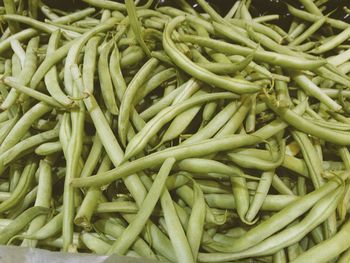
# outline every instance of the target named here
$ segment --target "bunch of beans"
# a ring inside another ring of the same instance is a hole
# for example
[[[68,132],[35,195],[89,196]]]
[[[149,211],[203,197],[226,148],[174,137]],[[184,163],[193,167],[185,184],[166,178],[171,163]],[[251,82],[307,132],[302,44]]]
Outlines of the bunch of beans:
[[[152,1],[81,0],[87,8],[71,11],[52,8],[43,1],[3,0],[0,15],[2,32],[0,45],[0,244],[42,248],[67,252],[88,252],[103,255],[119,254],[165,262],[308,262],[350,262],[350,151],[350,23],[334,18],[325,9],[328,0],[298,0],[302,8],[287,6],[292,19],[287,28],[279,26],[280,14],[252,16],[250,0],[234,1],[232,8],[223,16],[204,0],[197,0],[198,8],[194,8],[184,0],[171,1],[172,7]],[[349,13],[349,7],[338,7]]]

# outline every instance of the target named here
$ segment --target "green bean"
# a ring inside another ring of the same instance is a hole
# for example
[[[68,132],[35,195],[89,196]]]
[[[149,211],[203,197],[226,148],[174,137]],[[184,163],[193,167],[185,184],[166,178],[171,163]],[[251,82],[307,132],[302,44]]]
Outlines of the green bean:
[[[40,81],[44,78],[47,73],[53,66],[64,58],[67,54],[70,49],[76,41],[77,40],[73,41],[70,41],[58,49],[49,56],[48,55],[40,65],[34,74],[30,82],[30,87],[34,89],[39,85]]]
[[[315,14],[321,16],[322,16],[322,12],[321,11],[318,7],[313,1],[307,0],[300,0],[301,4],[302,3],[306,10],[313,14]]]
[[[17,39],[13,39],[12,41],[11,39],[11,47],[14,53],[15,54],[16,54],[19,59],[21,63],[22,69],[24,66],[25,56],[26,56],[25,52],[20,43]]]
[[[343,252],[349,247],[348,243],[343,241],[348,239],[349,227],[348,221],[340,230],[335,236],[315,246],[307,251],[303,253],[291,262],[309,262],[310,257],[317,262],[326,262],[336,257]],[[337,244],[337,246],[333,246],[330,244]]]
[[[152,51],[151,53],[152,57],[156,58],[157,59],[163,63],[173,66],[174,65],[170,59],[165,53],[164,51]]]
[[[231,74],[244,69],[245,68],[251,63],[252,57],[253,56],[249,56],[243,60],[241,63],[231,64],[233,63],[197,63],[198,65],[199,66],[213,73],[218,74]]]
[[[134,51],[128,54],[124,54],[124,52],[123,51],[122,57],[120,61],[121,66],[124,68],[132,68],[138,65],[139,65],[140,61],[142,61],[144,57],[145,54],[141,48],[137,46],[133,46],[135,47],[129,47],[131,48],[129,49]]]
[[[10,163],[20,155],[24,153],[26,153],[27,150],[31,149],[37,145],[53,139],[57,137],[58,137],[58,129],[53,129],[55,130],[52,130],[37,134],[23,140],[12,147],[1,154],[0,155],[0,171],[3,171],[4,167]]]
[[[288,34],[292,33],[299,25],[301,23],[296,19],[294,18],[290,25],[288,30]]]
[[[47,159],[40,162],[39,169],[38,191],[36,199],[34,206],[50,208],[50,204],[52,196],[52,177],[51,170],[52,168]],[[46,222],[47,216],[43,215],[44,216],[39,216],[34,219],[30,224],[28,228],[27,233],[29,235],[38,231]],[[32,247],[36,247],[37,241],[35,240],[29,240],[25,239],[22,244],[26,246]]]
[[[187,229],[186,234],[192,253],[194,260],[197,261],[198,252],[201,242],[203,230],[205,219],[205,203],[204,196],[202,191],[198,185],[194,184],[193,189],[194,187],[194,198],[192,210],[189,220]]]
[[[199,1],[204,10],[198,12],[184,0],[177,0],[176,7],[151,5],[152,0],[139,7],[141,0],[116,3],[110,0],[85,0],[87,8],[73,13],[48,7],[39,1],[36,8],[17,0],[14,12],[1,16],[7,25],[0,40],[0,98],[4,111],[0,113],[0,197],[0,211],[6,219],[0,220],[0,231],[31,207],[55,208],[50,214],[40,215],[7,239],[8,243],[73,252],[116,253],[168,262],[223,262],[256,260],[267,263],[293,261],[340,233],[350,208],[348,136],[350,132],[348,92],[346,88],[350,85],[350,52],[345,38],[349,24],[326,13],[326,0],[300,0],[306,11],[289,7],[292,19],[285,29],[273,23],[281,14],[253,17],[255,5],[251,0],[236,2],[225,16],[216,11],[203,0]],[[8,25],[14,22],[26,29],[12,33]],[[170,158],[171,163],[161,181],[159,173]],[[333,253],[335,262],[340,251],[335,248],[325,258]],[[39,7],[43,14],[34,19],[35,13]],[[155,64],[146,71],[149,61]],[[316,55],[318,47],[325,50]],[[8,11],[0,7],[0,13]]]
[[[186,140],[183,144],[193,143],[194,142],[198,142],[202,140],[207,139],[211,137],[215,134],[226,124],[236,111],[237,110],[237,106],[236,102],[231,102],[221,111],[204,127],[199,131]]]
[[[210,180],[196,179],[196,181],[202,190],[204,194],[217,193],[229,193],[231,192],[229,187],[227,186],[212,180]]]
[[[64,16],[58,17],[52,20],[54,22],[62,24],[69,24],[73,22],[77,21],[94,13],[95,12],[95,8],[93,8],[89,7],[89,8],[84,9],[68,14]]]
[[[167,141],[169,141],[179,136],[189,125],[193,119],[197,114],[201,108],[201,105],[198,105],[184,111],[176,116],[172,121],[172,122],[168,128],[163,135],[160,143],[158,144],[160,145]],[[181,97],[184,98],[186,94],[182,93],[181,95],[174,100],[173,105],[181,101]],[[193,98],[198,97],[203,94],[205,94],[205,92],[201,91],[199,91],[194,94],[193,93]],[[197,87],[194,87],[195,90],[198,86],[195,84]]]
[[[276,211],[276,212],[281,210],[290,204],[294,201],[299,198],[299,197],[291,195],[267,195],[261,207],[262,212],[263,211]],[[210,208],[231,209],[235,209],[236,207],[236,202],[233,195],[231,194],[205,194],[205,199]]]
[[[206,1],[201,0],[197,0],[198,4],[202,7],[205,12],[209,14],[212,19],[217,22],[225,22],[225,19],[218,14]]]
[[[87,191],[81,205],[78,210],[74,219],[75,224],[82,227],[87,230],[91,230],[92,226],[90,221],[93,214],[98,208],[98,202],[101,198],[101,190],[94,187],[90,187]],[[97,172],[106,172],[109,168],[110,170],[111,162],[109,158],[108,155],[105,155],[102,160],[99,168]],[[81,177],[85,177],[90,176],[93,170],[86,172],[84,170],[85,166],[82,171]],[[88,164],[92,163],[87,161],[86,163]]]
[[[245,20],[249,20],[248,21],[252,20],[252,18],[248,10],[249,6],[249,2],[245,2],[247,3],[243,3],[240,7],[240,17]]]
[[[228,26],[221,23],[213,22],[213,25],[216,32],[221,35],[228,38],[233,41],[253,49],[257,49],[259,50],[258,44],[243,34],[242,34],[237,30],[235,25]]]
[[[287,45],[294,46],[298,45],[300,44],[306,40],[309,37],[313,34],[320,28],[321,28],[324,23],[326,22],[326,18],[324,17],[319,20],[314,22],[310,27],[297,37],[293,39],[294,40]]]
[[[343,63],[347,62],[350,58],[350,52],[347,50],[337,55],[327,58],[327,61],[331,64],[335,66],[338,66],[342,64]],[[339,69],[342,71],[344,70]],[[348,70],[347,68],[346,70]]]
[[[88,178],[81,179],[77,178],[72,181],[72,185],[76,187],[97,186],[103,185],[130,174],[147,168],[156,166],[158,165],[167,158],[172,156],[179,161],[191,157],[196,157],[203,156],[221,151],[230,150],[259,142],[262,140],[267,139],[282,130],[287,126],[283,121],[276,120],[258,130],[252,135],[236,135],[215,139],[210,139],[200,143],[195,143],[187,145],[182,145],[148,155],[147,157],[140,158],[132,162],[123,164],[123,165],[102,175],[93,176]],[[300,104],[293,110],[299,114],[305,110],[305,104]]]
[[[95,213],[109,213],[113,212],[126,213],[132,213],[136,214],[138,212],[138,208],[136,204],[136,203],[128,201],[113,201],[115,202],[111,202],[99,203],[96,208]]]
[[[9,134],[13,127],[17,122],[20,116],[17,111],[17,113],[10,119],[9,119],[7,123],[6,122],[6,126],[4,122],[4,126],[1,128],[0,143],[2,143],[5,139],[8,134]],[[8,110],[3,112],[7,115],[9,115],[12,113]]]
[[[38,241],[47,239],[48,238],[52,237],[60,233],[62,228],[63,216],[62,212],[60,213],[59,213],[38,230],[36,232],[29,234],[26,233],[13,236],[9,241],[9,245],[13,240],[18,239],[25,239],[23,238],[34,240],[38,240]]]
[[[49,8],[49,7],[42,3],[39,3],[39,6],[41,11],[44,15],[45,16],[51,20],[53,20],[58,18],[60,17]]]
[[[249,222],[253,221],[256,216],[258,213],[261,206],[262,206],[265,199],[268,193],[270,187],[272,183],[273,177],[275,176],[275,172],[272,168],[272,170],[262,173],[256,193],[252,202],[245,216],[245,219]],[[270,150],[274,153],[275,156],[276,154],[276,145],[272,145],[275,147]],[[283,152],[281,148],[281,155],[284,155],[284,150]]]
[[[4,64],[4,68],[3,77],[9,76],[15,73],[12,73],[12,60],[8,59],[9,60],[6,60]],[[0,97],[4,98],[7,97],[8,93],[8,90],[4,84],[0,84]],[[15,61],[17,58],[17,56],[15,54],[12,56]],[[1,119],[3,120],[3,118],[0,118]],[[5,115],[5,113],[2,114]]]
[[[341,72],[339,71],[335,72],[335,71],[332,67],[331,64],[327,64],[326,67],[322,67],[318,69],[315,70],[320,76],[328,80],[334,81],[338,83],[343,85],[347,85],[349,84],[349,80],[347,76]],[[331,69],[326,68],[328,67],[332,68]]]
[[[101,90],[102,95],[104,100],[104,102],[107,108],[113,115],[117,115],[119,111],[116,102],[116,100],[110,75],[109,70],[105,70],[109,67],[108,66],[109,55],[114,43],[113,39],[108,42],[105,45],[102,49],[99,57],[98,64],[98,72]]]
[[[141,36],[141,25],[138,17],[136,12],[136,8],[135,4],[133,0],[126,0],[125,3],[125,7],[130,21],[130,25],[135,35],[135,37],[137,41],[147,55],[147,56],[151,57],[151,54],[149,49]]]
[[[294,131],[293,130],[292,134],[296,142],[298,143],[303,155],[310,177],[315,188],[318,188],[325,183],[321,175],[323,172],[321,161],[319,157],[317,155],[315,149],[307,135],[300,132]]]
[[[76,63],[77,57],[82,46],[92,37],[96,34],[107,30],[114,27],[117,22],[117,19],[113,18],[111,18],[106,21],[98,26],[85,33],[73,43],[71,47],[67,50],[64,50],[67,55],[64,68],[64,80],[65,88],[70,95],[72,94],[73,88],[73,82],[71,74],[71,68],[74,63]]]
[[[310,211],[302,221],[266,239],[260,243],[245,250],[240,252],[220,254],[202,255],[198,255],[201,262],[216,262],[221,261],[233,260],[250,256],[262,256],[268,254],[274,253],[282,248],[292,244],[302,239],[302,237],[314,227],[326,220],[327,218],[336,207],[338,201],[342,193],[343,188],[339,188],[337,191],[331,192],[321,198]],[[248,233],[249,231],[237,240],[236,241],[240,239]],[[271,220],[272,216],[269,220]]]
[[[245,129],[247,133],[250,133],[255,131],[256,119],[256,100],[257,94],[253,94],[251,97],[252,103],[250,109],[246,118]]]
[[[294,127],[303,132],[310,134],[327,141],[340,145],[348,145],[349,143],[347,137],[345,133],[336,132],[326,128],[320,127],[322,126],[317,126],[309,122],[305,119],[293,113],[289,109],[283,108],[279,108],[274,105],[270,99],[265,98],[264,101],[268,104],[269,108],[278,114],[283,120],[287,122]]]
[[[147,242],[152,245],[152,246],[155,250],[156,251],[172,262],[176,262],[176,259],[171,242],[170,241],[166,235],[154,224],[149,220],[146,224],[145,228],[142,234],[146,242]],[[127,215],[129,216],[124,215],[124,218],[129,222],[135,217],[132,215]]]
[[[21,202],[17,204],[14,208],[10,210],[8,214],[8,218],[14,219],[20,215],[20,214],[31,206],[32,206],[35,201],[36,196],[37,192],[37,187],[34,187],[32,190],[27,193]]]
[[[182,227],[176,212],[173,202],[169,193],[167,189],[164,189],[160,199],[162,208],[164,212],[164,216],[167,227],[169,237],[174,249],[175,254],[178,262],[195,262],[195,260],[192,253],[191,248],[186,237],[184,230]]]
[[[61,142],[57,141],[58,142],[49,142],[43,143],[37,147],[35,148],[34,152],[38,155],[45,156],[62,151],[62,147]]]
[[[196,36],[182,35],[178,37],[180,41],[195,43],[207,47],[211,48],[215,50],[233,55],[241,55],[246,56],[252,54],[254,58],[258,61],[264,62],[272,64],[293,69],[312,69],[317,68],[325,64],[325,61],[321,59],[308,60],[304,58],[297,57],[266,51],[255,50],[248,48],[226,43],[222,41]]]
[[[28,130],[32,124],[32,123],[51,110],[51,107],[50,107],[43,103],[39,102],[39,103],[35,105],[29,110],[16,122],[11,130],[5,138],[2,143],[0,147],[0,154],[4,153],[7,150],[14,146],[25,134]]]
[[[244,228],[240,227],[233,227],[235,228],[231,228],[226,231],[225,230],[225,235],[229,236],[230,237],[234,237],[234,238],[242,236],[243,234],[247,232]],[[215,236],[214,237],[215,239]]]
[[[272,187],[280,194],[288,195],[292,195],[293,196],[294,194],[292,190],[276,175],[272,177]]]
[[[229,250],[231,252],[238,252],[254,246],[267,237],[281,229],[295,219],[300,215],[304,213],[314,205],[318,201],[325,196],[331,193],[339,187],[339,183],[333,180],[328,182],[320,188],[298,199],[283,209],[279,212],[270,217],[270,218],[254,228],[235,241],[234,244],[230,245]],[[273,222],[273,228],[270,227]],[[337,196],[339,193],[337,190]]]
[[[241,104],[237,110],[228,121],[214,137],[219,137],[224,136],[230,134],[234,134],[237,130],[242,122],[245,118],[249,110],[249,106],[251,103],[251,98],[245,97],[247,98],[242,98],[242,102]]]
[[[225,99],[236,98],[236,95],[231,93],[225,92],[219,93],[214,93],[206,95],[202,95],[197,98],[194,98],[183,103],[166,108],[159,113],[159,114],[146,124],[144,128],[130,141],[126,148],[125,153],[124,160],[128,160],[128,159],[141,151],[147,144],[151,137],[153,137],[165,123],[172,119],[178,114],[191,107],[204,102],[213,100],[218,99]]]
[[[300,243],[297,243],[293,244],[287,247],[288,258],[289,260],[293,260],[295,258],[300,254],[302,249],[301,248],[299,244]]]
[[[293,40],[302,34],[303,30],[304,32],[307,26],[306,23],[300,23],[289,33],[289,37]]]
[[[142,94],[142,97],[144,97],[158,87],[163,83],[171,79],[176,76],[176,73],[174,69],[172,68],[168,68],[170,69],[166,69],[158,73],[153,76],[145,83],[144,90]],[[140,100],[140,98],[137,98],[136,102],[137,104]]]
[[[176,99],[179,94],[180,97],[181,92],[185,91],[184,90],[184,87],[179,87],[172,92],[166,96],[165,96],[157,102],[142,112],[141,111],[140,117],[146,120],[151,118],[158,113],[163,109],[167,107]]]
[[[246,156],[248,155],[242,155],[235,153],[228,153],[227,156],[229,160],[237,164],[242,167],[256,169],[266,171],[274,169],[281,165],[284,159],[285,146],[285,142],[281,142],[279,148],[280,146],[280,154],[277,159],[273,160],[272,162],[270,161],[266,161],[259,158],[251,157]]]
[[[4,245],[11,237],[20,231],[25,227],[26,227],[28,223],[38,216],[41,215],[47,214],[49,210],[45,207],[35,206],[36,207],[29,208],[8,225],[4,228],[1,230],[1,234],[0,243]]]
[[[179,95],[179,96],[176,97],[172,103],[172,105],[174,105],[184,101],[190,97],[199,90],[201,86],[199,82],[193,78],[191,78],[191,79],[184,83],[178,88],[180,89],[184,88],[183,89]]]
[[[215,102],[209,102],[204,106],[202,116],[202,120],[201,127],[203,127],[208,124],[208,123],[213,117],[213,116],[216,112],[217,108],[219,105]]]
[[[229,166],[222,163],[214,160],[194,158],[188,158],[178,162],[176,166],[177,167],[181,170],[182,170],[194,173],[216,173],[230,176],[231,177],[243,177],[249,179],[257,180],[256,179],[255,177],[246,175],[242,173],[240,169],[234,166]]]
[[[16,7],[14,2],[10,0],[6,0],[2,3],[4,4],[5,12],[7,14],[15,14],[16,12]],[[9,23],[9,27],[11,34],[15,34],[16,32],[20,31],[19,25],[18,23],[14,21],[10,21]]]
[[[77,178],[72,181],[72,185],[76,187],[80,187],[104,185],[119,178],[121,178],[131,173],[139,171],[149,167],[153,167],[158,165],[169,156],[174,156],[178,160],[182,160],[186,158],[193,157],[204,156],[208,154],[222,150],[222,151],[238,147],[242,147],[243,145],[250,144],[258,140],[256,137],[248,135],[236,135],[234,136],[228,137],[221,139],[212,139],[204,142],[175,147],[148,155],[147,157],[140,158],[132,162],[124,164],[118,168],[118,172],[112,170],[100,176],[100,175],[82,179]]]
[[[45,23],[47,23],[48,24],[64,30],[67,30],[81,34],[82,34],[89,30],[85,28],[81,28],[69,25],[60,24],[56,22],[50,21],[52,20],[45,19]]]
[[[0,204],[0,212],[4,212],[10,209],[16,205],[23,199],[27,192],[32,182],[37,167],[37,163],[31,160],[30,160],[26,163],[25,168],[24,168],[19,181],[13,192],[11,194],[10,198],[6,200]]]
[[[315,47],[316,43],[314,42],[306,42],[306,43],[295,46],[290,46],[291,49],[295,51],[304,52],[306,52],[310,50],[314,47]]]
[[[170,93],[172,93],[170,92],[176,89],[176,87],[175,83],[174,84],[170,83],[169,84],[165,83],[166,87],[164,89],[163,95],[165,96]],[[172,81],[174,82],[175,82],[176,81]]]
[[[319,46],[314,49],[309,52],[311,52],[315,54],[320,54],[330,50],[336,47],[348,39],[350,35],[350,29],[348,28],[345,29],[339,34],[335,36],[335,37]]]
[[[349,199],[350,192],[348,183],[346,183],[345,188],[345,193],[343,198],[338,207],[337,211],[339,214],[340,221],[342,222],[345,220],[348,201]],[[338,153],[342,160],[345,166],[346,171],[347,170],[350,170],[350,153],[346,147],[341,147],[338,149]]]
[[[231,180],[232,190],[234,198],[236,201],[236,209],[240,219],[243,223],[247,224],[251,224],[253,223],[246,220],[245,219],[246,214],[249,209],[250,204],[249,203],[249,194],[246,182],[246,179],[242,177],[231,177],[230,180]]]
[[[166,186],[170,191],[179,187],[186,184],[190,179],[188,176],[189,175],[185,172],[179,172],[173,175],[168,176],[167,183],[166,181]],[[148,178],[147,176],[146,178]]]
[[[190,124],[201,109],[202,105],[198,105],[184,111],[175,117],[166,131],[163,135],[161,141],[158,145],[162,145],[163,143],[171,140],[176,138],[181,135],[184,131]],[[193,97],[200,94],[197,92]]]
[[[311,22],[314,22],[319,20],[322,19],[321,17],[317,15],[311,14],[308,12],[297,9],[290,5],[287,5],[288,9],[289,12],[294,16],[303,20]],[[331,26],[338,29],[345,29],[349,27],[349,24],[343,21],[336,19],[334,19],[327,17],[326,20],[327,23]]]
[[[34,90],[19,83],[16,78],[11,77],[7,77],[2,80],[2,82],[14,89],[18,92],[22,92],[22,93],[34,98],[39,101],[43,102],[52,107],[58,108],[62,108],[62,106],[57,100],[50,96],[44,94],[40,92]]]
[[[57,73],[57,69],[55,65],[53,65],[48,71],[45,76],[44,79],[46,87],[50,95],[61,104],[65,106],[67,106],[72,105],[73,101],[66,96],[62,91],[59,84]],[[59,30],[53,32],[50,38],[48,45],[47,52],[47,56],[50,56],[54,54],[58,46],[59,41],[61,35]],[[30,84],[32,88],[35,88],[35,85]]]
[[[94,137],[92,146],[89,153],[88,158],[87,156],[86,161],[81,173],[80,177],[86,177],[91,175],[97,164],[101,156],[103,146],[100,139],[97,134]]]
[[[110,235],[115,238],[117,238],[122,234],[125,229],[122,225],[118,224],[112,220],[108,219],[99,219],[94,225],[98,230],[108,235]],[[137,238],[132,246],[133,251],[134,250],[142,256],[146,257],[147,258],[151,258],[156,259],[156,256],[149,246],[148,246],[146,242],[140,238]]]
[[[260,88],[249,82],[236,79],[224,79],[208,71],[197,66],[186,57],[185,55],[178,51],[174,43],[171,38],[171,34],[174,30],[177,25],[185,20],[185,17],[180,16],[170,21],[166,26],[165,31],[165,35],[163,39],[163,43],[165,51],[175,64],[187,72],[200,80],[217,86],[224,89],[238,93],[249,93],[254,92],[259,90]]]
[[[12,193],[18,184],[18,182],[22,172],[23,172],[23,167],[16,163],[15,163],[9,167],[9,187],[8,191],[11,193]]]
[[[119,50],[117,46],[115,46],[112,52],[109,64],[111,77],[115,90],[117,96],[120,102],[121,100],[122,102],[122,98],[125,91],[127,87],[121,70],[120,61],[120,54]],[[93,78],[93,74],[90,73],[91,78]],[[83,72],[83,78],[86,73]],[[85,86],[87,85],[84,82]]]
[[[227,13],[224,18],[226,20],[228,20],[232,18],[236,13],[239,7],[240,3],[241,2],[235,2],[235,3]]]
[[[160,169],[158,175],[155,180],[151,188],[146,196],[138,213],[135,218],[124,231],[120,237],[115,241],[110,249],[109,248],[108,254],[117,252],[119,254],[124,254],[132,244],[142,230],[145,222],[149,217],[159,198],[161,194],[167,177],[170,172],[172,167],[175,162],[175,158],[168,158],[164,163]]]
[[[264,67],[261,66],[252,61],[251,61],[246,68],[250,71],[255,71],[267,77],[272,79],[274,78],[273,74]],[[244,57],[239,55],[234,55],[228,57],[230,61],[237,63],[239,63],[244,60]]]
[[[84,55],[83,67],[82,72],[83,70],[83,79],[84,85],[89,92],[89,93],[93,93],[94,91],[94,73],[96,68],[96,64],[97,46],[98,45],[100,41],[100,37],[96,36],[94,37],[93,37],[87,42]]]
[[[164,26],[164,22],[155,21],[155,20],[151,18],[152,19],[145,20],[144,22],[144,26],[148,29],[150,29],[163,30]],[[151,52],[150,52],[151,54],[153,53]]]
[[[114,10],[121,11],[125,11],[126,9],[126,8],[125,4],[122,4],[117,2],[105,0],[106,1],[88,0],[82,0],[88,4],[94,6],[101,8]],[[152,0],[148,0],[143,6],[137,7],[135,8],[146,9],[151,5],[153,1]]]
[[[129,120],[130,114],[130,109],[133,100],[137,92],[142,84],[142,82],[147,76],[158,64],[158,60],[151,58],[142,68],[135,76],[132,81],[128,86],[123,96],[121,103],[120,109],[120,113],[118,117],[118,134],[121,140],[124,145],[126,144],[126,135],[128,127]]]
[[[283,39],[277,32],[266,26],[258,22],[254,19],[252,21],[248,21],[237,19],[231,19],[230,22],[231,23],[237,26],[242,26],[247,29],[247,28],[251,26],[254,31],[261,33],[269,37],[278,43],[280,43],[284,40]]]
[[[10,49],[10,44],[13,39],[20,41],[20,42],[36,36],[38,33],[37,31],[31,28],[29,28],[19,31],[19,32],[14,34],[2,41],[1,40],[0,47],[0,53],[1,53],[5,52],[9,47]]]
[[[123,152],[110,127],[102,111],[98,105],[92,94],[88,94],[90,95],[84,99],[84,103],[95,125],[97,133],[107,153],[113,164],[117,167],[123,159]],[[134,174],[129,174],[128,178],[124,178],[124,183],[135,199],[138,204],[141,204],[144,197],[146,191],[144,187],[138,177]],[[79,69],[73,65],[72,70],[72,74],[75,82],[81,92],[85,92],[83,82],[80,73]]]
[[[57,249],[62,249],[63,241],[62,237],[58,237],[43,241],[40,241],[39,244],[40,245]],[[79,233],[74,233],[73,235],[73,239],[74,247],[76,247],[78,249],[82,249],[83,247],[80,240],[79,239]]]
[[[91,17],[89,18],[85,18],[85,19],[74,22],[73,25],[83,28],[91,28],[96,26],[100,24],[100,21],[97,19],[92,19]],[[118,19],[120,18],[118,17],[117,17]]]
[[[99,255],[104,255],[110,248],[110,244],[106,242],[101,239],[96,235],[85,232],[79,235],[80,240],[84,243],[85,246],[95,253]]]
[[[70,184],[71,180],[75,177],[78,172],[79,168],[79,159],[81,158],[82,146],[83,142],[82,141],[84,131],[83,130],[85,114],[85,108],[82,101],[80,101],[78,109],[73,109],[70,114],[71,118],[72,125],[72,129],[69,141],[68,141],[66,158],[67,164],[67,169],[64,183],[63,202],[63,220],[62,229],[63,247],[63,251],[70,251],[73,239],[73,230],[74,208],[74,188]],[[72,95],[76,96],[80,95],[78,89],[74,89]],[[62,128],[64,128],[62,124]]]
[[[7,14],[3,15],[2,14],[2,18],[6,20],[14,21],[26,24],[34,28],[34,29],[42,31],[49,34],[53,33],[55,30],[59,29],[58,27],[51,25],[49,25],[45,23],[25,16],[15,14],[11,14],[5,15]],[[62,29],[62,30],[67,37],[71,38],[75,38],[80,36],[80,34],[79,33],[68,30]]]
[[[39,39],[40,38],[36,37],[31,39],[28,43],[28,45],[26,51],[26,57],[24,63],[24,65],[18,77],[17,76],[15,77],[19,79],[20,84],[27,85],[29,82],[35,71],[37,62],[36,50],[38,47],[39,43]],[[12,106],[16,101],[19,95],[19,93],[14,89],[12,89],[9,94],[3,102],[0,107],[0,108],[5,109],[6,109]]]

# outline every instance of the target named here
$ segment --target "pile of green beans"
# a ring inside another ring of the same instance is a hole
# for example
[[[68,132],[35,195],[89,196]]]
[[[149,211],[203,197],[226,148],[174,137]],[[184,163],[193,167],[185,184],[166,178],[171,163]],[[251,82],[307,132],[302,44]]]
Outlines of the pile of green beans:
[[[350,262],[350,24],[332,17],[326,10],[327,0],[299,0],[300,8],[288,5],[292,22],[280,26],[281,14],[254,16],[252,0],[234,1],[232,8],[223,16],[204,0],[198,0],[196,9],[184,0],[172,1],[171,5],[151,0],[143,1],[81,0],[86,8],[74,11],[56,9],[39,0],[20,1],[4,0],[0,10],[1,31],[0,46],[0,245],[13,245],[74,253],[87,252],[102,255],[118,254],[164,262],[239,262],[292,263]]]

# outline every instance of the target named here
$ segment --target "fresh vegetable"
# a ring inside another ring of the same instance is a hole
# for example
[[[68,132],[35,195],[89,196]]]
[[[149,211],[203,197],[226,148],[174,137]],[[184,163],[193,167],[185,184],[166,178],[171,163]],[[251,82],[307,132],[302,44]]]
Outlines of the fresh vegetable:
[[[6,1],[0,11],[3,32],[0,42],[0,243],[68,252],[89,252],[104,255],[116,254],[142,257],[165,262],[231,262],[237,260],[256,262],[348,262],[350,257],[349,225],[350,189],[350,102],[350,22],[333,16],[330,1],[299,0],[300,7],[276,4],[276,12],[265,14],[265,8],[252,1],[234,1],[225,13],[203,0],[192,6],[184,0],[175,1],[169,6],[165,2],[127,0],[123,3],[107,0],[81,0],[82,9],[76,11],[51,7],[44,1]],[[340,10],[348,17],[349,6],[339,6]],[[289,21],[280,9],[289,12]]]

